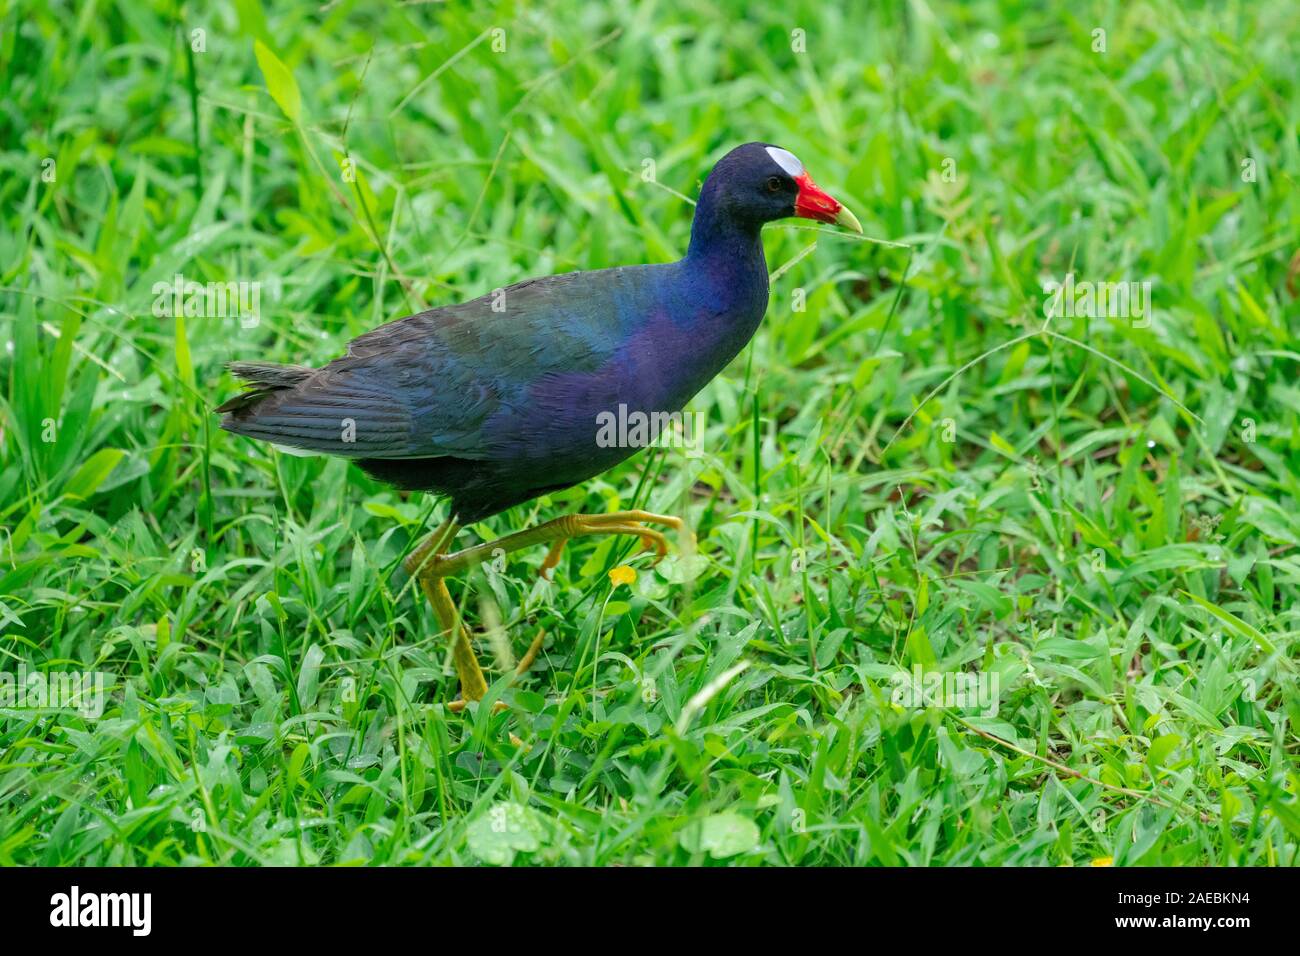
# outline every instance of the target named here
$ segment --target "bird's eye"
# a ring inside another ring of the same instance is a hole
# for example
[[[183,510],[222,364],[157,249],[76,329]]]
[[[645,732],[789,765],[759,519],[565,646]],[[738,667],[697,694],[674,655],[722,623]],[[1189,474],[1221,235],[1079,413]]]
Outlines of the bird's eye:
[[[766,186],[768,191],[772,193],[776,193],[780,191],[782,187],[782,183],[779,177],[773,176],[767,180]]]

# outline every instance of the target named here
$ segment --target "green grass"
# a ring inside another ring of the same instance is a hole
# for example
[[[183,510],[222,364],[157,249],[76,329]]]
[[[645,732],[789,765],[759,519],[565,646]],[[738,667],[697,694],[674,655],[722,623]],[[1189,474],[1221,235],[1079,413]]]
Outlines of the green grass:
[[[1297,655],[1300,644],[1300,367],[1297,4],[1226,2],[900,2],[850,14],[827,3],[268,4],[13,3],[0,13],[0,671],[104,671],[112,680],[102,717],[49,708],[0,710],[0,864],[1060,864],[1294,865],[1300,845]],[[493,688],[513,709],[449,714],[457,689],[431,610],[399,569],[401,556],[442,513],[430,500],[394,493],[340,460],[288,458],[218,430],[210,410],[236,387],[221,365],[234,358],[323,363],[351,337],[399,314],[474,297],[530,275],[670,259],[683,251],[698,183],[726,148],[755,138],[784,144],[887,245],[780,224],[764,234],[776,282],[758,338],[690,407],[708,414],[703,458],[647,451],[604,477],[477,525],[460,540],[489,539],[569,511],[645,506],[686,517],[699,548],[655,567],[625,539],[575,541],[549,587],[536,582],[541,548],[452,583],[496,679],[542,627],[546,648],[525,681]],[[262,321],[153,315],[153,285],[178,273],[196,281],[261,281]],[[1151,321],[1045,316],[1043,284],[1072,272],[1080,282],[1151,281]],[[998,678],[998,713],[896,703],[890,676],[913,667]],[[613,588],[607,571],[626,560],[637,582]]]

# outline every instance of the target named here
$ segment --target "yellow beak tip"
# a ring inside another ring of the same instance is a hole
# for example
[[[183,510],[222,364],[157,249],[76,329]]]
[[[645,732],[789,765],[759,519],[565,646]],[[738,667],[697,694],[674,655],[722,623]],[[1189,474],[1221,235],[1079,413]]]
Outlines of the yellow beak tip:
[[[857,234],[863,234],[862,226],[856,216],[846,207],[841,207],[834,224],[848,229]]]

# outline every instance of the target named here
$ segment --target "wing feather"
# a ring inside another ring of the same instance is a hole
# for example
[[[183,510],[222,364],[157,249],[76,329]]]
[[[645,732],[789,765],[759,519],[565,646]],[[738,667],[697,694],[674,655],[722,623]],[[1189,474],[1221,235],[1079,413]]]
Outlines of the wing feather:
[[[609,358],[638,309],[656,267],[625,267],[529,280],[472,301],[423,312],[390,322],[351,341],[347,354],[318,369],[260,363],[232,363],[232,373],[253,382],[253,388],[221,405],[222,427],[231,432],[306,451],[356,458],[492,457],[493,448],[485,427],[495,414],[507,415],[529,401],[529,386],[549,374],[595,370]]]

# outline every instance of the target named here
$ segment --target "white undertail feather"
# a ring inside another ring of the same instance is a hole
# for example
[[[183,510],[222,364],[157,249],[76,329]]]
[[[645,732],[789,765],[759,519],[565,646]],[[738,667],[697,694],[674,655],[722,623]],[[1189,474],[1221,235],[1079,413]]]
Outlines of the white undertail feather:
[[[297,457],[318,457],[324,453],[275,443],[271,443],[273,447],[284,453]]]

